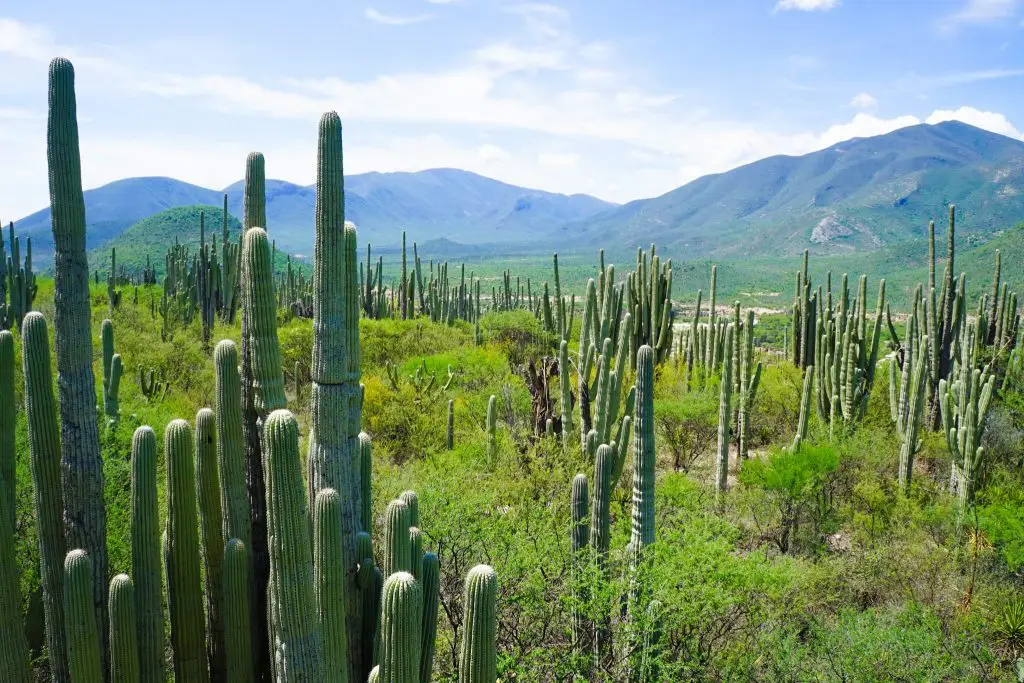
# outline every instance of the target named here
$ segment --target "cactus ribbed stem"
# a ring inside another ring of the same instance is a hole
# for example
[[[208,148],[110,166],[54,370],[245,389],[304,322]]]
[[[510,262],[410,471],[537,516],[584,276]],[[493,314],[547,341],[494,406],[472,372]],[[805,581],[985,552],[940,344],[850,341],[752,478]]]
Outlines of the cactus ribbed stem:
[[[411,550],[409,530],[411,517],[409,507],[403,500],[397,499],[389,503],[385,512],[383,572],[386,578],[398,572],[411,572]]]
[[[110,582],[109,599],[110,629],[110,683],[138,683],[140,679],[140,668],[136,626],[137,619],[134,586],[127,574],[119,574]]]
[[[242,437],[242,424],[238,349],[232,340],[221,340],[214,349],[215,380],[215,402],[218,464],[221,489],[221,504],[223,519],[223,533],[226,538],[237,538],[248,545],[251,534],[251,525],[248,496],[245,486],[245,467]]]
[[[64,564],[64,595],[63,602],[66,646],[67,646],[70,679],[71,683],[103,683],[104,677],[100,640],[93,611],[92,598],[93,569],[91,560],[84,550],[76,549],[67,554]]]
[[[284,683],[323,681],[321,634],[317,620],[313,573],[308,506],[298,453],[298,425],[291,412],[281,409],[274,412],[266,419],[264,437],[267,450],[266,467],[270,568],[270,576],[268,600],[274,638],[275,666],[277,680]]]
[[[102,652],[105,661],[107,627],[107,574],[106,519],[104,504],[104,475],[99,446],[95,380],[92,364],[92,342],[84,200],[82,189],[73,65],[65,58],[56,58],[50,63],[47,144],[52,229],[54,242],[54,330],[60,415],[65,538],[68,547],[85,549],[89,554],[93,568],[93,606]]]
[[[168,607],[170,615],[171,637],[175,679],[183,681],[206,683],[209,679],[204,640],[205,629],[200,568],[197,504],[192,429],[186,421],[176,418],[165,428],[165,454],[167,474],[168,511],[165,560],[167,576]]]
[[[240,539],[232,538],[225,544],[223,564],[223,585],[225,640],[225,649],[227,681],[232,682],[249,683],[255,680],[253,668],[252,645],[252,629],[250,621],[250,582],[251,570],[247,547]]]
[[[155,434],[149,426],[141,426],[134,432],[132,444],[131,478],[132,500],[132,569],[136,599],[136,618],[135,629],[139,655],[139,682],[144,683],[164,683],[164,618],[162,598],[162,575],[160,551],[159,505],[157,487],[157,447]]]
[[[724,493],[727,489],[729,454],[732,383],[732,362],[725,362],[722,369],[720,395],[716,479],[716,490],[719,494]],[[724,347],[725,358],[731,358],[733,345],[734,327],[730,324],[726,329]]]
[[[25,389],[24,393],[34,497],[34,510],[40,554],[40,570],[47,645],[51,674],[55,683],[68,683],[67,653],[64,639],[63,572],[66,545],[62,514],[61,444],[54,398],[47,327],[44,317],[39,312],[29,312],[22,321],[22,349]]]
[[[334,489],[324,488],[316,496],[313,516],[314,528],[314,574],[315,594],[321,632],[323,653],[323,670],[325,683],[347,683],[349,679],[346,609],[344,591],[344,567],[341,563],[341,506],[339,494]]]
[[[463,638],[460,652],[459,683],[493,683],[497,678],[497,667],[496,644],[497,622],[496,605],[498,584],[497,573],[488,565],[479,565],[470,570],[465,581]]]
[[[358,439],[360,466],[360,479],[361,499],[360,524],[362,529],[372,529],[372,441],[370,436],[364,432],[360,432]],[[355,559],[359,561],[360,557],[356,552]]]
[[[559,373],[560,405],[561,425],[563,442],[566,446],[571,442],[573,430],[572,401],[568,347],[568,342],[564,339],[560,342],[559,351],[559,362],[558,367]],[[561,305],[559,296],[558,309],[561,310]]]
[[[423,596],[421,587],[410,573],[402,571],[389,577],[384,583],[381,600],[380,655],[379,682],[384,683],[418,683],[420,675],[423,608]]]
[[[196,415],[195,442],[197,491],[201,526],[202,555],[204,562],[205,592],[207,623],[207,651],[211,680],[216,683],[226,680],[226,665],[224,651],[223,607],[221,590],[224,540],[222,523],[221,492],[217,462],[217,436],[215,428],[216,417],[210,408],[201,408]]]
[[[243,299],[248,321],[248,351],[251,357],[253,382],[253,404],[258,414],[265,415],[287,405],[276,325],[276,308],[269,238],[262,228],[251,228],[245,234],[243,244],[243,258],[246,276],[243,281],[245,289]]]
[[[577,474],[572,481],[571,498],[571,514],[572,518],[571,537],[571,548],[573,555],[574,584],[577,588],[575,597],[578,605],[574,606],[572,616],[574,645],[578,652],[584,653],[589,651],[589,626],[582,606],[587,599],[587,592],[585,587],[581,585],[584,574],[584,557],[582,553],[588,547],[590,540],[589,533],[590,511],[588,478],[583,474]]]
[[[0,504],[6,511],[5,517],[0,518],[0,524],[6,524],[12,534],[14,530],[16,508],[16,463],[15,428],[16,417],[15,396],[15,362],[13,334],[7,330],[0,330]],[[4,256],[0,251],[0,261]],[[4,301],[0,298],[0,308]]]
[[[9,503],[3,496],[0,500],[0,680],[12,683],[30,683],[29,650],[22,614],[19,571],[15,551],[14,526],[7,524]]]
[[[423,557],[418,581],[421,586],[423,594],[422,638],[419,683],[432,683],[432,674],[436,643],[437,623],[440,595],[440,572],[438,556],[432,552],[426,552]]]
[[[808,417],[810,409],[810,399],[812,391],[814,375],[814,366],[810,365],[805,368],[797,430],[792,447],[794,451],[799,450],[801,443],[806,439],[808,422]]]
[[[632,525],[632,543],[635,553],[654,542],[655,532],[654,505],[655,464],[656,455],[654,437],[654,407],[653,402],[654,382],[653,369],[655,362],[655,352],[649,345],[640,346],[637,356],[636,401],[634,451],[634,471]]]

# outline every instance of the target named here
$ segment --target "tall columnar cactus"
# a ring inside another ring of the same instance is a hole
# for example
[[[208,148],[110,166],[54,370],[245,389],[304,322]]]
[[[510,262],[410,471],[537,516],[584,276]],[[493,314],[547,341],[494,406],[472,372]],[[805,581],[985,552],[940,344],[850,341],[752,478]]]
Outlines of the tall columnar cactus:
[[[479,565],[470,570],[465,580],[464,609],[465,614],[459,666],[459,683],[493,683],[497,678],[496,636],[497,632],[497,598],[498,580],[497,575],[491,567],[486,565]]]
[[[747,456],[749,445],[749,430],[751,413],[757,394],[762,367],[760,362],[754,365],[753,358],[754,311],[748,311],[742,331],[744,338],[739,352],[740,356],[739,375],[739,400],[737,430],[739,434],[738,443],[738,460],[744,460]]]
[[[497,420],[496,397],[491,395],[488,400],[486,420],[487,442],[487,458],[489,464],[493,464],[496,458],[497,448],[496,424]]]
[[[269,240],[265,231],[260,228],[251,228],[245,234],[243,245],[243,261],[245,270],[243,302],[248,322],[248,348],[250,355],[252,371],[253,403],[258,414],[264,416],[287,405],[281,359],[276,327],[276,311]]]
[[[410,526],[418,528],[420,521],[418,499],[416,492],[411,490],[406,490],[399,495],[399,499],[404,502],[409,508],[410,522]],[[417,572],[411,572],[415,574]]]
[[[364,432],[360,432],[358,439],[360,466],[361,508],[359,512],[360,529],[371,529],[373,525],[372,512],[372,438]],[[363,556],[356,552],[354,556],[358,562]]]
[[[0,680],[16,683],[30,683],[29,647],[27,642],[21,608],[20,577],[15,551],[14,526],[7,523],[9,505],[5,496],[0,498]]]
[[[402,571],[392,575],[384,582],[381,601],[379,682],[384,683],[418,683],[420,676],[422,637],[423,599],[421,587],[410,573]]]
[[[16,463],[15,428],[16,418],[15,395],[15,372],[14,339],[12,333],[6,330],[0,330],[0,504],[6,511],[6,515],[0,518],[0,524],[6,524],[12,534],[15,524],[16,488]]]
[[[728,474],[729,456],[732,385],[732,363],[723,363],[720,391],[718,441],[716,461],[716,491],[720,494],[726,492],[728,485]],[[726,359],[731,357],[735,330],[731,324],[726,328],[724,347]]]
[[[217,460],[217,435],[215,427],[216,417],[210,408],[201,408],[196,415],[195,442],[197,490],[201,528],[202,554],[204,563],[205,591],[207,626],[207,656],[212,680],[217,682],[226,680],[226,665],[224,651],[224,637],[223,606],[221,589],[224,540],[221,503],[221,491]]]
[[[889,369],[890,399],[891,416],[901,438],[900,459],[898,469],[898,479],[901,489],[908,491],[911,484],[914,457],[919,448],[918,432],[927,386],[927,372],[933,356],[930,352],[931,336],[921,329],[920,314],[923,304],[919,285],[914,296],[913,313],[908,321],[905,342],[902,346],[902,379],[898,381],[896,375],[896,361],[891,361]]]
[[[92,604],[93,569],[91,559],[84,550],[76,549],[67,554],[64,564],[64,596],[63,600],[65,635],[68,657],[70,679],[71,683],[101,683],[105,680],[100,640]]]
[[[802,387],[800,407],[797,430],[791,449],[795,451],[799,450],[801,443],[806,439],[814,375],[814,370],[813,366],[808,366],[804,371],[804,379]]]
[[[574,586],[576,586],[575,604],[572,616],[574,645],[578,652],[584,653],[589,651],[589,640],[590,630],[582,606],[587,599],[587,591],[583,584],[585,551],[590,544],[590,510],[588,478],[583,474],[577,474],[572,481],[571,498],[571,515],[572,519],[571,536],[571,549],[573,554]]]
[[[454,447],[454,400],[449,399],[447,409],[446,434],[446,446],[447,450],[452,450]]]
[[[165,561],[174,673],[177,680],[207,683],[209,676],[204,640],[205,630],[199,552],[197,502],[192,429],[186,421],[176,418],[165,428],[165,453],[167,476],[168,518],[165,531],[167,544]]]
[[[251,574],[248,550],[243,542],[236,538],[232,538],[225,544],[223,564],[223,590],[227,681],[236,681],[247,682],[255,680],[254,676],[252,650],[252,630],[250,620],[250,580]]]
[[[324,488],[317,494],[313,513],[314,535],[314,580],[316,601],[322,640],[324,681],[328,683],[349,683],[349,673],[346,612],[344,589],[345,568],[341,563],[341,503],[339,494],[334,489]]]
[[[54,255],[54,326],[60,412],[65,539],[68,547],[85,549],[89,554],[93,569],[93,606],[104,654],[107,630],[107,560],[103,462],[100,455],[92,351],[85,213],[81,176],[73,65],[65,58],[56,58],[50,63],[47,148]]]
[[[639,554],[643,548],[654,542],[655,536],[654,497],[656,453],[654,438],[654,367],[656,352],[649,346],[645,345],[640,347],[637,354],[636,433],[634,444],[634,476],[633,485],[631,546],[634,554]]]
[[[573,433],[572,400],[568,346],[568,341],[564,339],[560,342],[558,367],[559,375],[561,430],[563,442],[567,446],[571,441]]]
[[[411,572],[411,551],[409,530],[411,525],[409,507],[403,500],[397,499],[389,503],[385,512],[383,570],[384,576],[389,577],[393,574],[400,572]]]
[[[432,673],[436,642],[438,612],[440,599],[440,569],[438,556],[432,552],[428,552],[423,555],[418,581],[423,591],[423,607],[421,639],[421,649],[419,683],[432,683]]]
[[[63,589],[63,566],[66,549],[62,516],[61,445],[54,398],[47,327],[43,314],[32,312],[25,316],[21,327],[23,366],[25,387],[24,394],[34,498],[34,511],[40,555],[40,570],[47,645],[51,674],[56,683],[66,683],[68,679],[68,664],[64,636]]]
[[[242,437],[242,421],[240,395],[240,384],[237,347],[232,340],[221,340],[214,349],[215,380],[215,406],[217,445],[217,456],[221,489],[221,504],[223,519],[223,533],[225,538],[235,538],[247,544],[251,536],[251,526],[248,497],[245,486],[245,467]]]
[[[341,502],[343,566],[356,566],[356,537],[364,528],[363,517],[370,504],[362,475],[361,416],[358,273],[356,227],[345,220],[342,125],[336,112],[327,112],[321,118],[319,124],[313,277],[313,347],[311,367],[311,423],[308,452],[310,499],[323,487],[338,490]],[[345,599],[347,614],[350,681],[364,680],[369,670],[363,667],[363,600],[355,581],[355,572],[346,570]]]
[[[164,618],[162,598],[162,576],[160,550],[159,505],[157,487],[157,447],[155,432],[149,426],[140,426],[133,435],[131,462],[131,502],[132,572],[135,577],[134,592],[137,597],[135,630],[139,656],[139,682],[144,683],[164,683]]]
[[[110,683],[138,683],[140,679],[140,667],[136,625],[137,620],[135,595],[133,581],[125,574],[119,574],[110,582],[109,599],[110,629]]]
[[[315,599],[308,505],[298,452],[298,424],[293,415],[285,409],[278,409],[266,419],[264,439],[267,447],[266,472],[269,530],[270,577],[268,598],[274,637],[275,672],[279,681],[287,682],[323,681],[322,644]]]
[[[637,270],[628,276],[627,289],[629,296],[629,311],[634,319],[631,344],[633,350],[644,344],[651,346],[656,355],[655,362],[660,363],[669,355],[672,338],[672,305],[671,300],[672,278],[672,264],[670,259],[663,265],[652,244],[649,254],[638,248],[637,253]]]
[[[422,561],[424,553],[423,546],[423,535],[420,529],[415,526],[411,526],[409,530],[410,558],[409,566],[411,567],[411,572],[418,581],[421,578],[420,573],[422,569]]]

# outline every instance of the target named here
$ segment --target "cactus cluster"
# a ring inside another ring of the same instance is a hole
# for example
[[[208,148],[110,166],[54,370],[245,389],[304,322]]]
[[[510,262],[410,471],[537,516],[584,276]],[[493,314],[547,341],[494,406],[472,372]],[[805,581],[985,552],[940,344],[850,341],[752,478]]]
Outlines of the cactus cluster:
[[[26,236],[26,253],[23,260],[21,256],[20,238],[15,235],[13,221],[8,225],[8,232],[11,255],[6,257],[2,232],[0,228],[0,329],[21,328],[23,318],[31,310],[38,288],[33,270],[31,238]]]
[[[921,427],[927,377],[927,368],[931,358],[930,336],[921,329],[921,309],[923,305],[920,285],[914,295],[913,313],[908,321],[905,341],[896,357],[889,364],[889,399],[891,416],[901,440],[900,457],[898,469],[898,481],[903,490],[909,490],[913,472],[914,458],[920,447],[918,433]],[[900,365],[899,378],[896,372]]]
[[[648,254],[638,248],[637,253],[636,270],[628,275],[627,281],[628,303],[628,311],[632,316],[633,323],[631,327],[632,340],[628,348],[635,350],[646,344],[654,350],[656,364],[663,362],[668,356],[671,349],[673,316],[671,296],[672,290],[672,264],[671,259],[662,264],[653,244]]]

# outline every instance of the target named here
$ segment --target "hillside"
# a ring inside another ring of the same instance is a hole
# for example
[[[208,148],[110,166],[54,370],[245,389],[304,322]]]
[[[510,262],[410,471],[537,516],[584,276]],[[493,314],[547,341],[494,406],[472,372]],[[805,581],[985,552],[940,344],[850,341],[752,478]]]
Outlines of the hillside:
[[[818,253],[837,253],[875,249],[889,243],[923,237],[929,219],[941,219],[949,202],[957,203],[961,232],[993,233],[1017,222],[1024,214],[1024,142],[956,122],[908,127],[883,136],[850,140],[801,157],[775,156],[720,174],[703,177],[659,197],[631,202],[587,221],[579,221],[565,228],[566,240],[596,245],[614,235],[634,246],[656,243],[679,247],[690,256],[736,257],[797,254],[807,247]]]
[[[358,224],[362,240],[392,245],[399,243],[403,228],[421,242],[440,237],[468,243],[506,242],[517,243],[535,241],[563,223],[590,217],[615,205],[584,195],[562,195],[514,186],[468,172],[451,169],[436,169],[413,173],[370,173],[346,177],[347,218]],[[99,248],[137,222],[171,208],[195,205],[220,206],[224,192],[228,194],[230,214],[242,216],[242,182],[234,183],[222,191],[203,188],[170,178],[149,177],[120,180],[84,193],[88,226],[87,249]],[[281,180],[266,180],[268,230],[282,248],[305,255],[312,254],[315,189]],[[42,268],[48,268],[53,255],[49,207],[14,222],[18,233],[32,236],[35,262]]]

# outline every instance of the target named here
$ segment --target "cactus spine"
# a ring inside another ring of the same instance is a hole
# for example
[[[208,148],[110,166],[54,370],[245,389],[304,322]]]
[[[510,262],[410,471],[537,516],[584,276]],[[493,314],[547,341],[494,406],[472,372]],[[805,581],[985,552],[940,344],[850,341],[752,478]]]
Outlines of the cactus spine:
[[[73,66],[66,58],[56,58],[50,63],[47,139],[47,156],[50,186],[51,216],[55,255],[54,280],[54,331],[59,394],[65,536],[68,547],[84,549],[89,555],[93,570],[93,607],[104,656],[107,630],[107,560],[103,462],[100,455],[92,351],[85,214],[82,186]]]
[[[248,551],[244,543],[236,538],[232,538],[225,544],[223,564],[223,589],[225,636],[226,680],[232,682],[249,683],[255,680],[253,668],[252,645],[252,626],[250,622],[250,587],[251,573]]]
[[[176,418],[165,428],[165,454],[167,474],[168,516],[165,532],[166,544],[165,560],[167,576],[168,608],[170,615],[171,637],[175,679],[185,681],[206,683],[209,679],[204,643],[204,615],[200,575],[197,506],[192,429],[186,421]]]
[[[67,554],[64,565],[64,596],[65,636],[67,647],[70,677],[71,683],[103,683],[104,677],[100,640],[92,602],[93,569],[91,560],[84,550],[76,549]]]
[[[134,588],[132,581],[126,574],[119,574],[111,580],[109,594],[110,634],[110,683],[138,683],[140,679],[140,668],[136,626],[137,621]]]
[[[274,638],[275,668],[277,680],[285,683],[323,681],[321,633],[317,622],[313,572],[311,564],[310,523],[298,451],[298,425],[293,415],[283,408],[273,412],[266,420],[264,437],[267,448],[266,468],[270,567],[269,595],[268,600]]]
[[[464,606],[465,614],[463,636],[460,653],[459,683],[493,683],[497,678],[496,653],[496,630],[497,625],[496,604],[498,582],[496,573],[489,565],[479,565],[470,570],[465,580]]]
[[[202,555],[204,562],[205,591],[207,623],[207,654],[211,678],[215,683],[226,680],[226,667],[224,649],[223,605],[221,592],[224,539],[222,522],[221,491],[217,462],[217,436],[215,428],[216,417],[210,408],[201,408],[196,415],[195,442],[197,491],[201,526]]]
[[[324,681],[328,683],[347,683],[349,679],[346,610],[344,599],[344,577],[345,569],[341,563],[341,506],[340,497],[334,489],[326,488],[317,493],[313,517],[314,529],[314,579],[316,600],[322,639]]]
[[[732,390],[732,362],[724,362],[722,366],[720,393],[718,435],[718,441],[716,463],[716,490],[720,495],[726,492],[728,485],[728,471],[729,457],[731,404]],[[725,329],[724,356],[727,360],[732,357],[733,339],[735,332],[734,326],[730,324]]]
[[[310,499],[322,488],[334,488],[341,498],[342,564],[349,569],[358,563],[356,543],[358,533],[366,529],[363,518],[369,509],[369,476],[362,477],[363,451],[360,438],[361,413],[359,319],[359,295],[356,228],[345,220],[344,182],[341,121],[336,112],[327,112],[321,118],[319,124],[313,277],[313,347],[311,367],[311,423],[308,452]],[[368,675],[368,668],[363,668],[363,599],[355,580],[355,571],[345,571],[345,602],[347,613],[350,680],[361,681]]]
[[[381,602],[380,650],[379,679],[380,683],[418,683],[420,675],[423,608],[423,597],[421,588],[411,573],[401,571],[390,576],[384,583]]]
[[[135,577],[134,592],[137,596],[135,629],[139,655],[139,682],[144,683],[164,683],[164,617],[162,603],[162,576],[160,553],[159,506],[157,488],[157,449],[155,432],[148,426],[141,426],[134,432],[132,444],[131,478],[132,500],[132,571]]]
[[[422,638],[419,683],[431,683],[437,631],[437,621],[440,597],[440,587],[439,560],[437,555],[432,552],[428,552],[423,555],[418,583],[422,586],[423,597]]]
[[[64,637],[63,586],[63,565],[66,549],[62,516],[61,444],[54,399],[47,326],[42,313],[30,312],[22,321],[22,348],[25,389],[24,393],[34,497],[34,510],[40,554],[40,568],[47,642],[51,674],[55,683],[67,683],[69,673]]]

